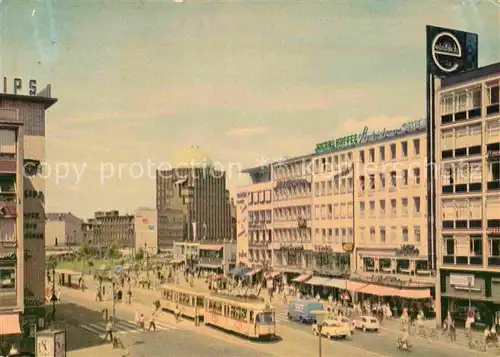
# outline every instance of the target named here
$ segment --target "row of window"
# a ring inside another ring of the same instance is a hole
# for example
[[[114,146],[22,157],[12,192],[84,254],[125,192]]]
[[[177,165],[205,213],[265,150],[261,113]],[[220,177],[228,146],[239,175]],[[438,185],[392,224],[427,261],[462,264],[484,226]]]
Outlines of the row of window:
[[[395,143],[379,146],[377,150],[374,148],[358,150],[360,164],[382,162],[388,160],[391,161],[399,159],[405,159],[409,157],[409,141],[403,141],[397,144]],[[314,173],[317,174],[332,172],[338,172],[341,168],[349,167],[352,162],[352,152],[320,158],[314,160]],[[419,157],[421,154],[421,142],[419,138],[417,138],[410,141],[411,145],[411,151],[412,157]],[[386,148],[389,148],[388,152],[389,154],[387,159],[386,154]]]
[[[343,203],[327,204],[319,205],[315,205],[314,212],[315,212],[314,216],[315,220],[337,219],[344,219],[353,217],[353,203],[351,202]]]
[[[252,222],[270,222],[272,217],[272,210],[268,209],[270,210],[249,211],[248,213],[248,217],[249,223]]]
[[[316,229],[314,239],[315,237],[315,241],[319,244],[332,244],[330,243],[340,244],[346,242],[353,242],[353,230],[352,226],[347,228],[336,228],[334,229],[330,228]]]
[[[27,219],[40,219],[40,213],[36,212],[25,212],[24,214],[24,218]]]
[[[302,205],[304,206],[296,206],[276,208],[274,210],[274,221],[295,221],[299,219],[311,220],[311,206]]]
[[[453,236],[449,235],[443,235],[443,256],[483,256],[483,238],[479,235],[457,235]],[[492,238],[488,238],[488,245],[485,253],[489,256],[494,257],[500,257],[500,237],[496,237]]]
[[[255,204],[261,204],[270,203],[271,201],[271,190],[260,190],[262,191],[250,192],[248,194],[248,202],[250,205]]]
[[[27,198],[42,198],[44,195],[43,191],[31,190],[25,190],[24,193],[24,197]]]
[[[443,164],[441,171],[441,182],[442,186],[465,184],[477,183],[481,184],[483,179],[483,167],[482,162],[474,161],[476,162],[470,162],[448,163]],[[488,162],[485,169],[487,176],[487,182],[500,180],[500,162]]]
[[[359,162],[362,164],[369,163],[382,162],[386,161],[386,146],[384,145],[378,147],[378,155],[376,158],[376,151],[374,148],[368,149],[365,158],[365,150],[359,151]],[[404,159],[409,157],[409,147],[408,141],[403,141],[397,144],[393,143],[388,145],[389,147],[389,160]],[[421,153],[421,143],[419,137],[410,141],[412,145],[411,149],[413,157],[418,157]],[[397,154],[399,150],[399,156]]]
[[[359,177],[360,193],[368,192],[372,192],[377,189],[380,191],[386,190],[387,187],[393,191],[399,188],[407,188],[410,181],[413,186],[421,185],[421,171],[419,167],[412,168],[412,176],[409,177],[409,169],[403,169],[399,171],[394,170],[389,172],[389,181],[386,180],[386,173],[370,174],[366,177],[363,175]]]
[[[312,196],[312,189],[311,184],[303,182],[296,185],[290,186],[288,187],[278,188],[274,190],[274,200],[277,201],[294,199],[307,198]]]
[[[281,229],[275,229],[274,232],[275,236],[279,241],[284,242],[295,242],[310,243],[312,238],[312,234],[309,228],[305,229],[293,228],[283,228]]]
[[[408,243],[421,244],[421,226],[414,226],[412,232],[412,236],[410,236],[410,232],[408,227],[404,226],[399,229],[395,226],[391,226],[387,232],[386,227],[378,227],[378,231],[376,227],[370,227],[366,230],[364,226],[359,228],[360,240],[362,242],[368,242],[372,244],[385,243],[389,242],[392,243],[401,242]]]
[[[275,180],[283,180],[295,178],[302,177],[308,174],[311,174],[311,160],[302,160],[287,164],[279,164],[273,168],[273,174]]]
[[[386,205],[386,199],[378,200],[378,211],[377,213],[376,201],[373,200],[368,202],[368,210],[367,207],[366,202],[363,201],[359,202],[359,214],[360,218],[364,218],[368,215],[368,218],[382,218],[387,216],[392,217],[404,217],[410,214],[409,204],[409,200],[411,200],[412,208],[410,213],[414,216],[420,216],[422,212],[422,201],[421,197],[415,197],[410,198],[405,197],[400,199],[392,199],[388,200],[390,205],[389,212],[387,212]],[[398,200],[400,203],[400,208],[398,213]]]
[[[24,239],[44,239],[44,233],[42,232],[25,232],[24,235]]]

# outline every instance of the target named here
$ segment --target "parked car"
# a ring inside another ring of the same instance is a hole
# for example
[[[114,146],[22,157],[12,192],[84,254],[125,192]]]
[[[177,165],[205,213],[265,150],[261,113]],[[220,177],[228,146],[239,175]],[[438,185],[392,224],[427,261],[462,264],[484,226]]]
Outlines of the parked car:
[[[355,325],[353,320],[352,322],[349,318],[342,316],[337,316],[335,319],[341,323],[346,324],[349,328],[351,334],[353,334],[355,329]]]
[[[312,323],[316,322],[316,318],[312,311],[319,310],[323,310],[323,305],[319,302],[315,300],[294,299],[288,304],[288,309],[287,316],[289,320],[293,320],[298,321],[302,323]]]
[[[321,335],[328,339],[335,338],[341,338],[345,339],[348,336],[350,336],[350,327],[344,323],[340,322],[336,319],[326,319],[322,324]],[[312,327],[313,334],[317,336],[319,334],[319,330],[318,326],[315,322]]]
[[[363,316],[358,319],[354,321],[354,324],[355,328],[360,329],[364,332],[369,331],[378,331],[380,327],[380,324],[377,318],[369,316]]]

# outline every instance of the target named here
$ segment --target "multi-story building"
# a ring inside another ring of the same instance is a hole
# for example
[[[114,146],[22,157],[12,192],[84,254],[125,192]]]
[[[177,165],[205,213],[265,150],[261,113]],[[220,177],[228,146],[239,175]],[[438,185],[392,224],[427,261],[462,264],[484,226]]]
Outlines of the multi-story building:
[[[83,220],[69,212],[67,213],[49,213],[46,215],[45,230],[45,245],[46,249],[49,249],[61,247],[69,248],[73,246],[80,246],[83,242],[83,233],[82,228]]]
[[[135,247],[134,239],[135,237],[135,231],[134,227],[135,217],[129,214],[120,215],[119,211],[115,210],[106,212],[102,211],[95,212],[94,218],[88,219],[86,223],[83,224],[84,241],[89,244],[99,248],[103,248],[108,247],[113,244],[119,249],[131,249]]]
[[[0,93],[0,102],[2,130],[1,146],[10,147],[0,161],[3,168],[4,183],[2,184],[2,194],[5,200],[2,208],[3,218],[1,230],[3,252],[1,273],[2,282],[1,292],[2,312],[0,324],[6,328],[12,328],[12,334],[19,333],[19,319],[8,312],[23,313],[22,323],[24,331],[44,328],[45,274],[45,250],[44,237],[45,215],[45,183],[40,164],[45,161],[45,111],[58,101],[51,97],[50,85],[36,94],[36,81],[31,80],[29,84],[30,95]],[[22,80],[17,78],[13,81],[16,88],[22,88]],[[15,194],[7,192],[12,188],[14,182]],[[29,339],[31,335],[27,334],[22,337]],[[14,239],[15,245],[7,241]],[[12,230],[16,231],[13,239]],[[15,153],[11,150],[16,147]],[[3,187],[7,188],[4,194]]]
[[[134,214],[134,244],[133,246],[136,251],[141,247],[147,254],[156,255],[158,252],[158,243],[157,220],[157,213],[156,209],[147,207],[138,207]]]
[[[236,243],[227,241],[219,244],[209,244],[197,242],[174,242],[173,251],[174,264],[182,264],[187,268],[194,269],[227,275],[229,274],[230,270],[234,268],[236,264]]]
[[[158,225],[157,229],[158,243],[159,250],[172,249],[172,242],[179,241],[184,239],[186,230],[185,213],[185,209],[183,199],[180,194],[180,189],[177,187],[168,192],[162,190],[162,200],[157,204],[161,211],[157,211],[157,217]]]
[[[436,82],[436,113],[435,150],[438,173],[436,182],[437,210],[436,216],[439,220],[436,226],[439,274],[437,284],[437,305],[438,321],[445,317],[448,310],[455,314],[457,319],[463,318],[465,309],[470,305],[474,306],[476,321],[491,326],[494,319],[500,318],[500,99],[500,63],[495,64],[445,78]]]
[[[226,173],[215,168],[212,161],[205,152],[198,147],[193,146],[179,153],[173,161],[171,170],[157,170],[156,183],[158,218],[159,228],[158,235],[163,248],[171,247],[174,240],[180,240],[185,239],[191,241],[203,240],[214,241],[231,240],[231,215],[226,190]],[[166,220],[168,220],[168,201],[176,195],[176,190],[182,199],[186,226],[184,237],[169,237],[166,227]]]
[[[12,327],[12,334],[20,334],[19,315],[23,313],[24,303],[24,268],[25,264],[24,253],[23,224],[23,169],[23,124],[18,118],[18,113],[14,110],[0,109],[0,236],[0,248],[1,252],[0,267],[1,286],[0,303],[0,308],[2,312],[0,316],[1,323]]]
[[[302,282],[311,275],[316,275],[308,283],[343,289],[347,284],[348,290],[383,296],[392,294],[409,298],[429,297],[435,279],[427,266],[428,253],[426,234],[425,137],[425,120],[404,123],[400,128],[370,132],[367,127],[360,133],[318,144],[314,153],[243,171],[251,176],[252,184],[238,188],[238,257],[240,261],[254,264],[263,261],[271,253],[273,267],[296,282]],[[350,274],[353,281],[349,285],[345,278]],[[271,190],[272,195],[267,199],[265,190]],[[357,285],[354,280],[363,280]],[[259,225],[256,230],[254,221]]]

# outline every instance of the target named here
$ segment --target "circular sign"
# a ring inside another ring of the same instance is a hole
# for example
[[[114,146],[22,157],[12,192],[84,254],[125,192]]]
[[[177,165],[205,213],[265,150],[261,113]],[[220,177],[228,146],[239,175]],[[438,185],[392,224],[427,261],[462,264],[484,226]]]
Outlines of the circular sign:
[[[435,36],[431,46],[431,52],[432,58],[436,66],[442,71],[447,73],[451,73],[457,70],[460,64],[460,60],[462,57],[462,48],[460,43],[456,36],[449,32],[443,32]]]
[[[343,244],[342,242],[342,247],[345,252],[352,252],[354,247],[353,243],[344,242]]]

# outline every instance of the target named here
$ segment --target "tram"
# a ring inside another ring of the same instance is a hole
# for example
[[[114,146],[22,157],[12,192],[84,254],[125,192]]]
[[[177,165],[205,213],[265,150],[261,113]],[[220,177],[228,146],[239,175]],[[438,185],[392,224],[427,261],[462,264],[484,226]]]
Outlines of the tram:
[[[270,340],[276,338],[276,330],[275,309],[268,304],[235,298],[227,296],[222,297],[213,294],[205,296],[204,321],[205,325],[213,326],[228,331],[233,332],[251,339],[262,340]]]
[[[164,285],[161,287],[162,301],[162,308],[167,311],[174,313],[178,305],[180,312],[182,316],[194,319],[197,318],[202,319],[204,315],[204,304],[205,296],[203,293],[195,292],[174,287],[168,285]]]

